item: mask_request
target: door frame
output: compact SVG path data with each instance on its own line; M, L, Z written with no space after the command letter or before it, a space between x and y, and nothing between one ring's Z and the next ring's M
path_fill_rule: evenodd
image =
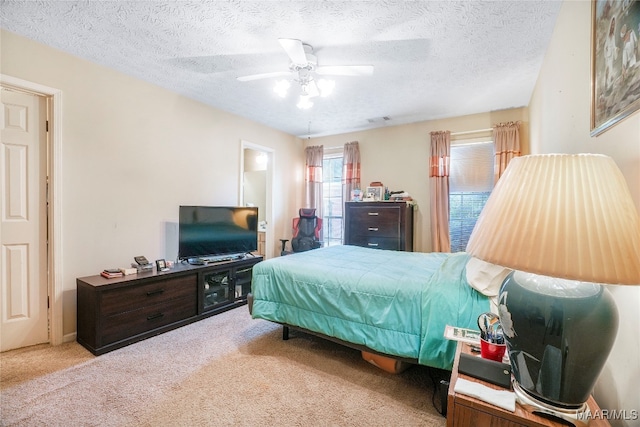
M64 343L63 326L63 302L62 215L62 91L57 89L3 74L0 74L0 85L22 91L45 97L48 111L49 123L46 145L48 174L47 197L49 204L47 211L48 222L47 233L48 244L46 257L48 266L47 287L49 302L49 343L53 345Z
M265 258L271 258L274 256L273 227L273 175L275 168L275 159L274 150L268 147L253 143L247 140L241 139L240 148L240 161L239 192L238 199L240 205L244 205L244 194L243 190L244 184L244 149L250 149L262 152L266 154L268 159L266 174L266 208L265 217L266 223L265 246Z

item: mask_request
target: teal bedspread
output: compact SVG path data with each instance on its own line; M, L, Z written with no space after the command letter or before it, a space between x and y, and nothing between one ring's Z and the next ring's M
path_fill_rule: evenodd
M352 246L333 246L262 261L253 268L252 292L254 299L252 310L252 317L293 325L368 347L381 353L415 359L421 364L451 370L455 351L455 343L442 338L446 324L477 329L477 315L489 310L489 300L467 284L465 270L469 256L464 253L450 254L389 251Z

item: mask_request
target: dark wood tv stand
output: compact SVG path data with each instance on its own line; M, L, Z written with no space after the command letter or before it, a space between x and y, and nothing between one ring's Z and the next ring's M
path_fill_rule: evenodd
M247 255L244 259L200 265L179 264L167 272L149 271L117 278L107 279L99 275L77 278L77 341L95 355L99 355L242 305L247 304L247 296L251 290L252 266L263 260L262 256Z

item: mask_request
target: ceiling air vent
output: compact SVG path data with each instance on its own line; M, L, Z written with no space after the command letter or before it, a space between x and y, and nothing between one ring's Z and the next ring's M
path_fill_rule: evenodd
M387 116L381 116L383 117L371 118L366 120L371 124L377 124L384 123L391 120L391 118Z

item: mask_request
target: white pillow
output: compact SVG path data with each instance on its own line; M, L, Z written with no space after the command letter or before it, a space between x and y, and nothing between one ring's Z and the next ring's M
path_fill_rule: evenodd
M512 270L504 267L486 262L474 257L471 257L466 266L466 275L468 283L479 292L489 297L494 297L498 296L500 288L505 278Z

